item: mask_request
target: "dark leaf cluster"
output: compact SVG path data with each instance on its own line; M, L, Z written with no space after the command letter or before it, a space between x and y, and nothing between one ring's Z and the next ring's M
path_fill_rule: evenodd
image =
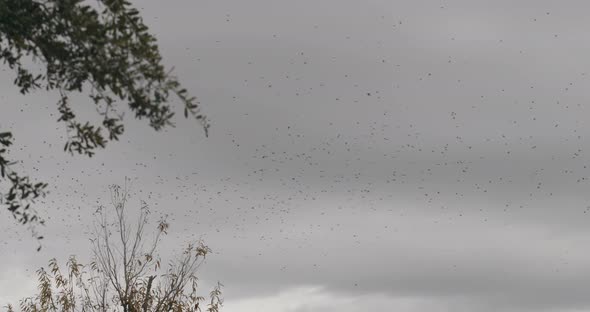
M10 161L6 157L7 148L12 144L12 134L9 132L2 132L0 135L0 178L9 182L9 189L0 198L0 203L7 206L8 210L19 223L25 224L29 222L36 222L43 223L43 220L40 220L36 213L32 212L31 205L37 198L45 196L46 183L32 183L28 177L19 175L18 173L12 170L10 166L15 163Z
M0 60L15 72L14 83L23 95L38 89L60 92L57 104L58 122L64 122L69 136L63 149L71 154L94 155L97 149L104 148L108 141L117 140L124 133L123 114L117 107L117 103L125 103L137 119L145 119L153 129L158 130L173 125L174 110L170 106L170 96L177 96L182 103L185 117L192 116L202 124L206 135L209 127L207 119L202 115L196 98L189 95L176 78L165 70L155 37L150 34L139 13L127 0L98 0L92 3L82 0L0 0ZM13 186L8 195L15 200L33 199L40 195L39 189L29 184L28 178L6 173L9 163L0 157L3 179L9 179ZM100 125L79 121L70 98L71 93L83 93L88 94L102 120ZM13 214L21 213L23 224L29 221L23 211L27 206L10 206L13 201L6 201ZM0 156L5 153L11 137L0 137L2 145Z

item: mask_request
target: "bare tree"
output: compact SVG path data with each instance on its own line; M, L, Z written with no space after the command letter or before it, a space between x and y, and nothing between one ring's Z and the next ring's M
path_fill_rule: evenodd
M149 209L146 203L142 202L139 216L135 228L127 221L126 206L129 196L128 189L113 185L111 189L111 204L115 214L111 219L105 207L99 207L96 213L95 236L91 239L94 259L89 265L79 264L73 255L66 263L67 273L62 273L55 259L49 261L48 271L43 268L38 270L38 294L20 301L20 310L24 312L91 311L122 311L127 312L202 311L202 307L209 312L218 312L223 303L220 283L210 292L208 302L204 303L206 299L197 294L197 271L211 250L200 241L189 244L183 251L165 270L161 268L161 260L157 252L162 235L167 234L168 224L165 220L160 220L153 239L148 242L145 238L145 227L148 223ZM8 311L14 311L13 306L8 306Z

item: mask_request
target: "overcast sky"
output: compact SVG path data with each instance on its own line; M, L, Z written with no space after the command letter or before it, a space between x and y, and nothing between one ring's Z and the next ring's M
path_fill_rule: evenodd
M56 95L41 92L22 97L12 84L13 73L0 69L0 130L11 130L17 141L11 153L33 177L50 182L51 193L39 209L48 225L40 229L46 237L41 253L26 230L10 221L7 211L0 211L0 305L33 293L36 269L53 257L64 259L72 253L89 260L88 229L97 205L108 201L108 185L132 179L133 204L146 199L156 216L168 214L172 229L164 248L174 250L190 238L203 238L214 251L199 273L207 285L219 280L225 285L226 312L385 311L414 312L449 311L578 311L590 309L590 197L589 126L590 26L587 1L493 0L485 1L301 0L295 1L261 0L134 0L160 44L164 58L192 94L196 95L212 124L209 139L194 121L178 118L176 127L157 133L128 114L124 138L90 159L63 154L65 128L56 122ZM91 119L95 110L87 98L81 95L77 111Z

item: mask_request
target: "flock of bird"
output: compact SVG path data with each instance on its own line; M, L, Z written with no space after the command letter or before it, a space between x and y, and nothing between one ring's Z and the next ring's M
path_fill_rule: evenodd
M587 105L566 94L579 91L587 76L583 73L576 73L559 94L545 100L537 97L534 80L523 91L499 80L496 85L481 88L485 94L474 94L468 83L473 77L448 78L443 72L465 64L467 57L443 56L434 69L412 71L412 67L391 56L386 42L373 42L379 56L371 59L321 56L318 51L293 53L285 57L285 73L271 68L261 69L264 60L247 55L240 59L242 68L251 68L254 73L242 72L225 77L225 94L208 92L201 100L204 110L215 112L210 139L193 139L199 135L197 127L178 117L179 128L157 133L142 123L128 119L127 132L121 142L113 142L91 159L62 153L65 137L63 125L55 123L55 108L42 94L24 98L9 92L0 98L1 102L21 102L0 117L2 128L12 128L17 140L10 154L21 161L18 169L50 184L50 194L35 206L47 223L47 240L56 239L73 248L90 235L86 230L97 205L108 205L108 184L122 183L128 176L134 201L145 200L156 217L169 217L174 241L203 236L214 241L225 236L235 244L255 241L253 256L262 259L270 252L291 246L301 250L316 243L325 235L337 235L350 242L350 248L387 237L412 233L400 233L396 225L415 210L431 215L432 222L451 225L461 218L472 218L474 222L504 222L536 213L539 203L553 197L584 194L590 174L585 157ZM326 60L335 62L329 68L342 66L346 61L358 61L383 68L377 76L392 79L375 88L362 80L372 75L352 71L335 75L320 73ZM18 248L13 242L30 239L2 213L3 245ZM213 55L199 55L191 66L209 68L224 63ZM368 218L377 214L383 223L372 229L356 228L355 221ZM452 94L468 94L464 103L448 103L460 98L430 87L436 83L454 87ZM396 93L408 94L411 99L433 101L413 107ZM567 211L581 217L590 210L590 203ZM387 20L394 31L401 31L411 23ZM497 124L492 130L478 128L492 116ZM273 34L267 39L279 46L283 44L280 34ZM233 247L213 246L214 250L222 253ZM289 102L268 108L274 100ZM92 105L81 96L78 105ZM192 48L179 53L191 58ZM256 95L264 97L264 103L257 103ZM233 19L229 14L223 18L229 24ZM229 121L224 121L224 112L230 112ZM7 78L10 74L3 69L1 75ZM400 206L402 200L413 204ZM266 115L270 112L284 115Z

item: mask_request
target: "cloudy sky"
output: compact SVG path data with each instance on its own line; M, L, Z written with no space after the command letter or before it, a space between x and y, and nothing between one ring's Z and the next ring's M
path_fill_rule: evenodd
M159 41L166 62L199 100L212 123L209 139L192 120L177 119L177 127L157 133L128 114L125 137L90 159L65 155L63 151L65 128L56 122L56 95L41 92L22 97L12 84L12 73L0 68L1 130L12 130L17 142L11 153L31 175L50 183L51 192L39 210L47 220L43 250L35 253L36 243L23 228L14 224L6 211L0 211L0 305L33 293L36 269L54 257L65 259L70 253L89 260L88 229L97 205L108 202L108 185L132 179L133 204L146 199L155 215L168 215L172 227L164 248L171 251L190 238L203 238L214 251L200 272L205 285L220 280L225 286L226 312L385 311L416 312L445 311L580 311L590 309L590 197L589 126L590 26L586 1L510 0L464 1L322 0L250 0L134 0ZM95 119L92 105L81 95L78 112Z

